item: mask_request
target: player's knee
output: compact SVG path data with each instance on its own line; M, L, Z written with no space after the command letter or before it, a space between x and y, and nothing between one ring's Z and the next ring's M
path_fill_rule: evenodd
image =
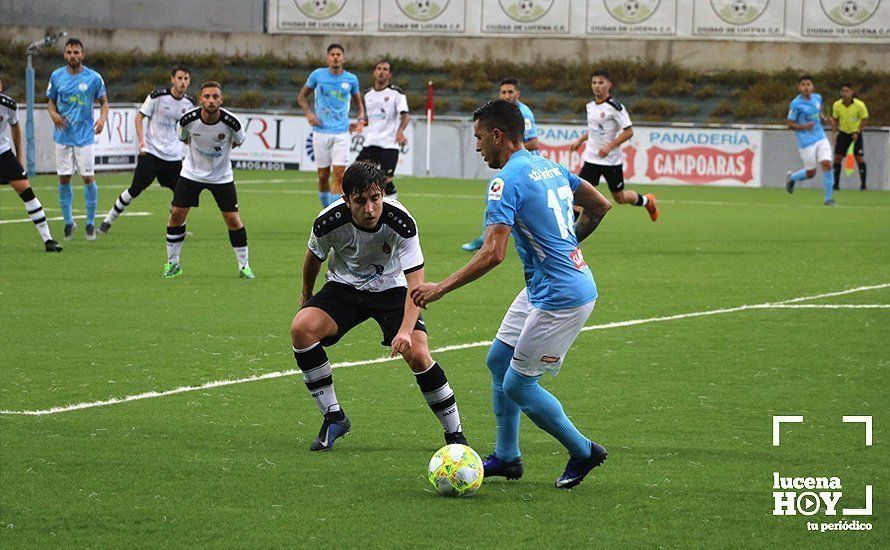
M499 380L503 379L504 375L509 367L512 356L513 348L504 343L496 339L490 348L486 358L486 364L494 377Z
M293 320L291 328L292 343L296 348L304 349L320 341L320 337L317 330L314 330L310 323L306 323L298 313Z
M823 171L827 171L831 170L832 166L831 162L829 161L822 161L821 164Z
M806 177L808 178L812 178L814 177L816 173L816 169L815 168L813 169L808 169L806 172Z
M70 183L71 176L69 175L67 176L59 176L58 179L60 184L65 185L71 184Z
M242 228L243 224L237 212L224 212L223 216L228 229L233 230L237 230Z

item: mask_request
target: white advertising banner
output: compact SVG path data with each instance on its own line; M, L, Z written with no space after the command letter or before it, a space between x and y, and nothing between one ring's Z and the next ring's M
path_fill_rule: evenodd
M677 0L587 0L586 29L587 34L618 36L671 36L677 34Z
M380 10L378 24L378 30L386 32L417 33L464 33L466 29L466 0L380 0Z
M302 146L304 129L309 127L304 118L292 115L277 115L240 112L235 111L236 115L245 127L246 140L243 145L232 150L231 157L236 169L259 170L276 170L299 169L302 161Z
M518 34L549 35L561 35L568 34L570 30L570 0L482 0L481 30L482 34Z
M280 0L269 4L269 17L275 21L275 30L281 31L298 32L357 32L363 30L364 16L364 0Z
M634 136L622 148L624 155L624 178L628 183L659 184L681 184L725 186L760 187L760 169L762 150L762 130L671 128L667 127L634 127ZM582 166L581 151L570 152L570 144L587 130L582 126L538 124L541 154L569 168L577 174Z
M135 119L137 112L137 108L127 108L111 107L109 111L108 120L102 133L96 136L94 150L96 170L118 170L135 168L137 157L137 140L135 130ZM100 111L97 107L94 111L94 121L100 116Z
M882 2L878 0L820 0L812 4L818 4L818 8L804 10L801 33L803 36L821 38L890 38L890 2Z
M785 33L785 0L695 0L693 7L693 35L727 38L744 37L782 37Z

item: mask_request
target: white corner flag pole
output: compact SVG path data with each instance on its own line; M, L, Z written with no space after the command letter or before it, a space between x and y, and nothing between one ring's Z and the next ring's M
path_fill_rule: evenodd
M432 106L429 100L433 84L430 80L428 83L428 99L426 113L427 117L426 140L426 176L430 176L431 146L431 126L433 114Z

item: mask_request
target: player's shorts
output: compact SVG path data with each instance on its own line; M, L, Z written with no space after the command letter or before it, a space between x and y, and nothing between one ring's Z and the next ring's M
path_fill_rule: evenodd
M610 191L615 192L623 190L625 186L623 175L623 165L603 165L585 162L579 174L580 178L585 180L595 186L599 185L601 177L605 178Z
M142 153L138 158L130 190L131 196L136 197L144 190L156 179L162 187L174 190L176 186L182 166L182 161L167 161L149 153Z
M308 300L303 307L314 307L320 309L329 315L337 325L338 331L336 335L321 340L321 344L326 347L334 345L350 330L368 319L373 318L382 330L383 336L382 345L389 346L402 324L407 287L398 287L378 292L374 292L359 290L349 285L335 282L327 282L322 289ZM413 330L427 332L422 316L420 316Z
M837 135L834 151L835 155L845 156L853 138L853 134L849 134L839 131ZM864 136L862 132L860 132L854 146L853 153L860 156L864 155Z
M83 176L93 176L95 173L94 166L95 168L94 148L93 144L81 146L74 146L55 144L56 167L57 175L62 176L71 176L76 172Z
M807 147L798 150L805 169L814 171L821 162L832 162L833 158L831 146L827 138L824 138L819 141Z
M523 288L514 300L504 317L497 333L497 339L514 348L511 367L520 373L529 376L539 376L548 371L552 376L557 374L569 350L594 308L595 300L575 308L551 311L536 308L528 302L527 289Z
M385 175L392 179L398 163L399 149L387 149L377 146L367 146L362 149L356 160L366 160L378 165Z
M234 182L230 182L222 184L210 184L191 180L180 176L175 186L172 206L183 208L199 207L199 194L206 189L211 192L221 212L238 212L238 203L237 194Z
M348 162L348 156L351 140L349 133L331 134L313 132L313 149L315 157L315 163L318 168L326 168L332 165L337 166L346 166Z
M0 155L0 184L7 184L13 181L18 181L27 179L27 172L21 165L12 150L8 150Z

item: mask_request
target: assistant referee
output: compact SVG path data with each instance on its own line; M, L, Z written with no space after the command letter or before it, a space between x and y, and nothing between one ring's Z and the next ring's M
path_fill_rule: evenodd
M853 151L859 170L861 190L866 190L866 164L864 160L864 143L862 131L869 116L867 108L864 102L856 97L851 85L845 83L841 88L841 98L834 102L831 116L838 131L835 142L834 161L834 189L839 190L841 163L851 143L855 143Z

